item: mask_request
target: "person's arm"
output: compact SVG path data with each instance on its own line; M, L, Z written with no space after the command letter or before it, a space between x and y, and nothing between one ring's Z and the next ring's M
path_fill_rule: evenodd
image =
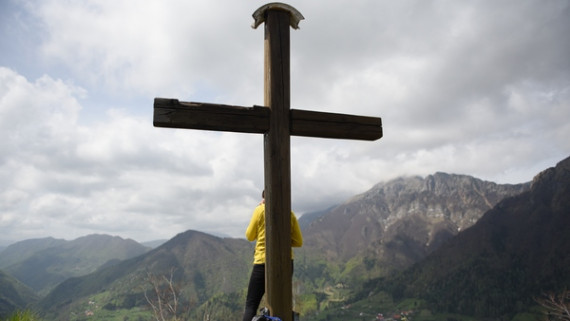
M249 224L246 230L246 231L245 235L248 241L253 241L257 239L257 235L258 231L257 227L260 213L262 212L262 207L264 207L260 205L255 208L255 209L253 213Z
M291 246L294 247L301 247L303 244L303 239L300 227L294 213L292 211L291 214Z

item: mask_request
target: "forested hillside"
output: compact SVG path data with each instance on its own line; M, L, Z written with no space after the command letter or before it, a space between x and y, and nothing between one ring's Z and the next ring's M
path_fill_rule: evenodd
M17 280L0 270L0 319L12 313L17 310L23 310L31 304L34 304L38 299L37 295L34 294L32 290L28 288Z

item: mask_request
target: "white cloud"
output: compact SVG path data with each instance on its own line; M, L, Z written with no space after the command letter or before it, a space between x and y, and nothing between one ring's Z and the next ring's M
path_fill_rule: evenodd
M203 229L222 234L241 235L239 226L246 224L250 210L245 204L257 202L257 196L262 185L262 139L252 135L159 129L152 127L152 123L117 110L109 110L103 121L84 126L77 123L80 108L77 97L83 95L84 91L45 76L33 83L9 69L0 69L3 88L0 109L3 123L2 130L7 143L3 146L0 173L3 182L0 198L3 213L2 228L7 230L3 237L24 237L45 236L55 232L60 237L70 238L93 232L119 233L142 239L169 237L188 228Z
M251 30L251 13L265 2L207 1L93 1L69 2L32 0L11 3L2 13L0 49L0 133L4 139L0 143L0 233L5 238L52 236L70 238L94 232L116 234L141 240L168 237L190 228L241 237L263 184L263 141L258 135L152 128L152 97L164 97L249 106L263 103L263 28ZM292 108L317 110L383 117L384 137L376 143L296 137L292 139L292 183L293 209L299 214L328 207L383 181L402 175L426 175L438 171L466 174L503 183L517 183L530 180L537 172L568 156L570 149L570 76L569 2L531 0L498 2L412 1L389 2L366 1L347 4L343 1L291 2L307 18L291 34Z

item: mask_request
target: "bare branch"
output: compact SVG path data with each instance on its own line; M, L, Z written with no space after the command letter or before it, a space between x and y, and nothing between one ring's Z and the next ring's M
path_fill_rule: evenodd
M155 321L175 321L179 320L178 315L180 313L179 308L179 291L174 281L174 275L175 269L172 268L168 277L164 275L159 277L147 271L147 281L150 285L154 293L154 297L150 297L147 293L147 289L144 290L145 298L152 309Z
M542 298L536 299L534 300L546 309L547 314L549 320L557 320L570 321L570 291L566 290L557 295L553 293L544 294Z

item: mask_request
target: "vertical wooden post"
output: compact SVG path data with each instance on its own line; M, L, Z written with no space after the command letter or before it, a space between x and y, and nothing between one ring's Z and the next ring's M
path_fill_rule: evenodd
M292 287L290 218L291 208L291 189L290 140L290 19L288 11L278 10L268 10L266 13L264 51L265 68L264 73L264 104L271 109L270 118L270 129L264 136L264 154L266 210L265 214L266 224L266 298L272 315L280 317L284 321L292 321Z

